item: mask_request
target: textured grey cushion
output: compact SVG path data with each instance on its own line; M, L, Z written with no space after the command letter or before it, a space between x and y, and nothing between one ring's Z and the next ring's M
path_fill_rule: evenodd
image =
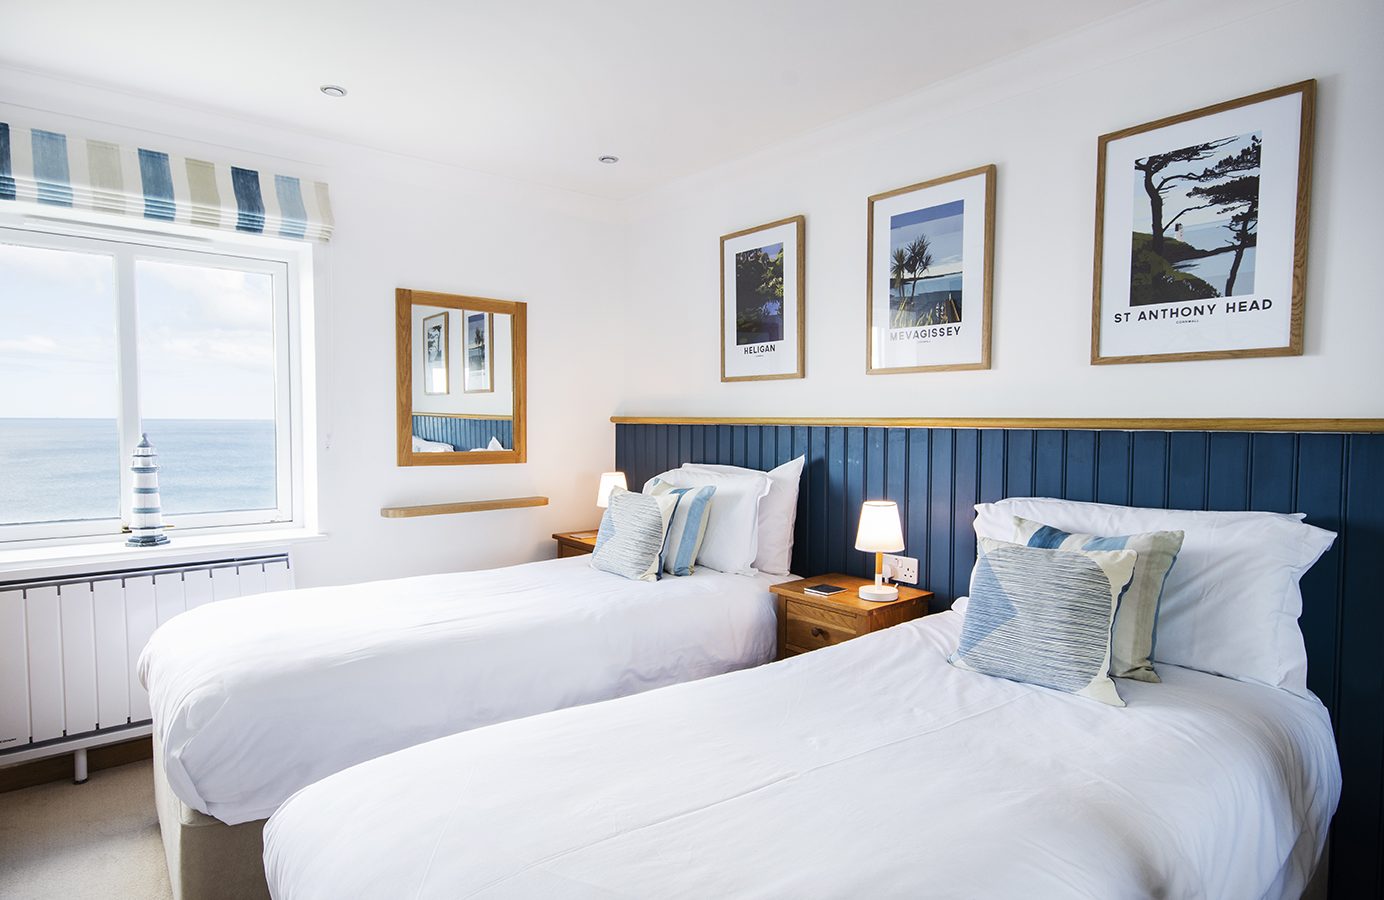
M655 496L633 492L615 487L609 497L609 505L601 521L591 562L592 567L635 580L653 581L658 579L665 538L678 495Z
M1069 532L1015 515L1016 542L1032 547L1071 550L1134 550L1138 556L1131 582L1119 603L1112 630L1111 675L1156 683L1160 681L1151 661L1159 603L1167 577L1182 546L1184 535L1182 531L1160 531L1118 536L1102 536Z
M972 574L969 600L958 648L948 659L957 667L1088 697L1115 706L1124 705L1108 675L1112 622L1120 595L1132 577L1137 555L1134 551L1074 551L1034 548L981 538L979 558Z

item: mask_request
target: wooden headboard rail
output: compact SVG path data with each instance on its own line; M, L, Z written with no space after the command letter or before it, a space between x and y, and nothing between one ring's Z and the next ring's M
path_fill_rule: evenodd
M925 418L900 417L699 417L634 416L615 415L610 420L613 424L640 425L742 425L911 428L1029 429L1052 430L1178 431L1290 433L1384 433L1384 419L1378 418L1083 418L979 417Z

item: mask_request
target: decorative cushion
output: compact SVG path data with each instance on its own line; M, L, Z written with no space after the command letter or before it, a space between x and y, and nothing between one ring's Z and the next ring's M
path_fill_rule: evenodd
M681 488L673 487L665 482L659 482L651 487L649 493L654 496L670 494L678 498L669 527L665 545L663 571L676 576L687 576L695 571L696 558L702 544L710 515L712 499L717 490L713 484L699 487Z
M654 477L643 486L646 494L660 481L674 487L695 487L714 485L716 489L703 542L698 554L698 564L729 574L755 574L754 562L757 554L758 512L760 502L770 491L770 481L766 473L749 471L736 473L674 469Z
M960 668L1087 697L1114 706L1125 706L1109 676L1111 629L1118 600L1132 577L1137 557L1135 551L1076 551L1035 548L983 538L979 542L980 556L973 571L960 642L948 661Z
M1134 550L1137 554L1133 577L1117 608L1112 631L1111 675L1156 683L1160 681L1151 663L1157 613L1165 582L1176 560L1184 539L1183 531L1160 531L1109 537L1069 532L1015 515L1016 542L1032 547L1071 550Z
M591 560L591 567L634 580L654 581L660 577L661 558L667 531L679 496L669 494L656 496L632 492L616 487L610 494L608 507L602 518Z
M757 552L753 566L760 572L781 575L788 575L791 561L800 482L806 456L800 456L769 471L770 491L760 504L758 515ZM757 470L733 466L692 463L682 465L682 470L756 474Z
M1159 607L1153 660L1279 688L1304 697L1312 697L1306 686L1307 656L1298 621L1303 609L1299 578L1332 545L1335 533L1303 523L1304 515L1251 511L1193 511L1138 508L1046 498L1014 498L977 506L976 535L1011 540L1015 515L1043 522L1073 533L1116 534L1179 530L1186 532L1177 563L1169 574Z

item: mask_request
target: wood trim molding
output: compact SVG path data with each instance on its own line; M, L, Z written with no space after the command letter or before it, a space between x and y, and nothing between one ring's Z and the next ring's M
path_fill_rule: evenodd
M443 503L437 504L380 508L380 515L385 518L404 518L465 513L517 508L548 506L549 498L545 496L529 496L525 497Z
M611 416L611 423L618 424L741 425L930 428L1097 430L1160 431L1293 432L1354 433L1384 433L1384 419L1372 418L1036 418L1010 417L968 418L808 417L681 417L659 416Z
M414 410L410 415L420 417L426 417L498 421L509 421L513 419L513 415L506 415L496 414L492 415L480 413L454 413L430 412Z

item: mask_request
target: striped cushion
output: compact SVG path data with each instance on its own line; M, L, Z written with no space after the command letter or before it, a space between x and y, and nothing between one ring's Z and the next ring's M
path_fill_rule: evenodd
M1125 706L1109 676L1111 627L1119 598L1132 576L1137 555L1134 551L1075 551L1034 548L983 538L979 541L981 554L972 573L969 602L958 647L948 661L961 668L1087 697L1115 706Z
M591 567L635 580L655 581L660 577L660 563L666 535L678 498L672 495L654 496L632 492L616 487L610 494L608 507L602 518L591 560Z
M1032 547L1071 550L1135 550L1138 556L1131 582L1118 606L1112 631L1111 675L1156 683L1160 681L1151 661L1153 651L1157 613L1165 582L1182 546L1184 535L1183 531L1160 531L1111 537L1067 532L1015 515L1016 541Z
M668 532L664 553L663 572L677 576L691 575L695 569L696 556L700 549L710 517L712 498L716 491L715 485L679 488L662 481L656 481L647 492L654 496L671 495L678 497Z

